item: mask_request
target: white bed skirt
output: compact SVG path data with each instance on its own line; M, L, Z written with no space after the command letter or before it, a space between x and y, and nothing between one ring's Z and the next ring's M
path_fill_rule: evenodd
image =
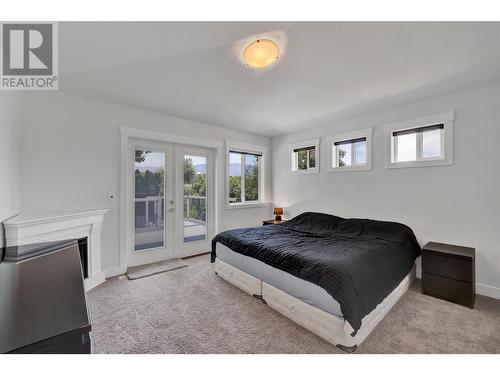
M216 258L215 267L216 273L222 278L253 296L261 296L264 302L275 310L326 340L345 349L354 350L370 333L399 299L408 289L415 278L415 266L396 288L370 313L362 319L362 325L355 336L351 336L353 330L349 323L342 318L324 311L308 304L248 274Z
M222 278L249 294L255 296L262 296L262 281L238 269L233 266L226 263L216 258L215 267L215 272Z

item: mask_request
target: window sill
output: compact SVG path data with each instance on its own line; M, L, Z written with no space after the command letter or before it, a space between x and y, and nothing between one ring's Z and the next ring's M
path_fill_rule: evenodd
M249 208L253 208L266 207L271 205L271 203L269 202L265 202L261 203L249 203L231 204L233 205L226 204L226 209L229 210L240 209Z
M319 169L317 168L313 168L315 169L299 170L290 170L290 174L295 174L299 175L302 174L306 174L319 173Z
M393 163L393 162L386 164L385 168L388 169L409 168L418 167L423 167L442 166L453 165L453 160L445 159L433 159L435 160L415 161L401 162L397 162Z
M371 170L371 166L356 166L354 167L345 167L329 168L328 172L338 173L339 172L348 172L363 171L367 171Z

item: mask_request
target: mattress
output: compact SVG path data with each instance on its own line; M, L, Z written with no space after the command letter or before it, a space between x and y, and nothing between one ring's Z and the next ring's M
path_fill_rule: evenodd
M347 321L340 317L308 304L235 267L224 262L219 258L215 258L215 271L217 275L251 295L256 296L261 295L264 302L270 307L302 326L328 341L336 345L341 349L348 352L355 351L357 347L370 333L399 299L408 289L415 277L415 266L394 290L372 311L362 319L362 325L356 333Z
M226 263L300 300L307 304L318 308L331 314L342 317L340 305L335 299L322 288L308 281L296 277L288 273L270 266L256 259L235 252L221 243L216 243L216 250L217 258Z

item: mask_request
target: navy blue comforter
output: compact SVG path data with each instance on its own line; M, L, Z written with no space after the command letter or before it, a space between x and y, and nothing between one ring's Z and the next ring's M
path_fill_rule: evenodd
M326 290L340 305L343 316L355 330L354 335L361 326L361 320L391 293L410 271L416 258L420 256L420 247L412 230L404 224L363 219L346 219L330 215L309 212L300 215L283 224L231 230L220 233L213 238L211 260L215 262L217 242L225 245L235 252L257 259L273 267L315 284Z

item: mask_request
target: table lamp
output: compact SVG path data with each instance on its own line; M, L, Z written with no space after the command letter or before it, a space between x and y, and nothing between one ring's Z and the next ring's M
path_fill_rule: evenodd
M282 219L281 215L283 215L283 208L279 207L275 207L274 210L275 220L277 221L281 221Z

